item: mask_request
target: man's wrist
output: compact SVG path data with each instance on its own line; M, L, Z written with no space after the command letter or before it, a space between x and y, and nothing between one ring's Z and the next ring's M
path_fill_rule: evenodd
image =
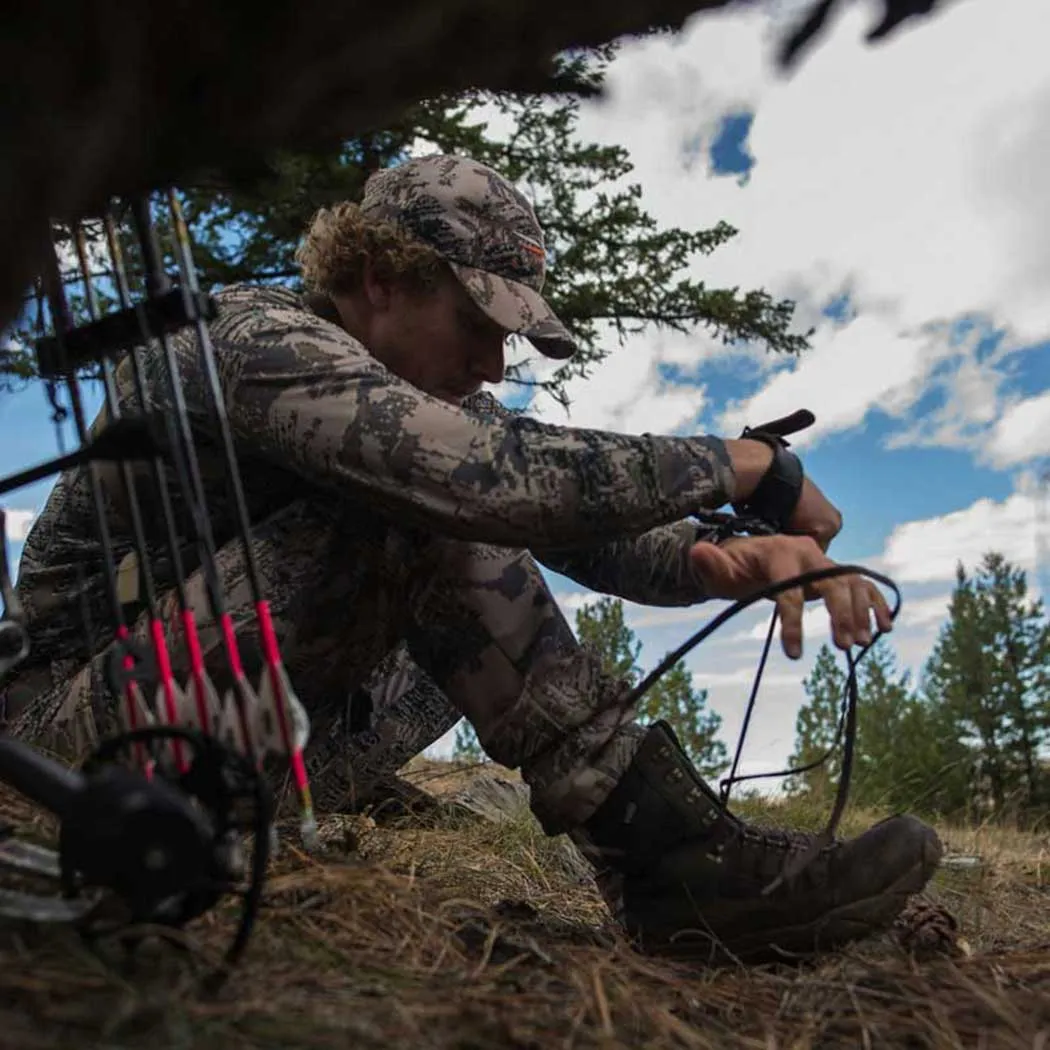
M755 488L748 497L733 502L734 511L739 515L761 519L778 532L784 531L800 500L805 480L805 475L801 460L787 449L787 443L777 435L754 432L753 440L763 441L772 451L772 463Z
M731 461L733 473L733 484L728 503L736 504L746 503L760 483L772 464L774 453L770 446L760 441L742 438L724 440L727 452Z

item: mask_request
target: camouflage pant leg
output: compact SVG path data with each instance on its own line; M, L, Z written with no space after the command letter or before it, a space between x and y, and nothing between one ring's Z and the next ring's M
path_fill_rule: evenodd
M282 652L294 685L312 720L311 742L306 757L319 808L339 807L344 798L395 772L412 755L440 737L459 716L443 696L420 712L412 703L420 697L416 687L379 708L369 727L357 734L348 734L345 717L349 695L396 642L408 558L403 538L382 528L372 532L351 526L338 510L300 501L271 516L253 530L254 547ZM119 730L119 701L104 687L103 668L112 647L97 654L92 661L59 676L13 720L11 732L67 759L80 761L101 739ZM218 550L216 561L247 676L257 682L263 666L242 548L235 541ZM187 595L196 615L207 669L220 692L229 680L225 651L207 607L203 574L196 572L187 579ZM176 631L177 609L174 592L161 596L160 603L175 674L185 682L189 665L181 633ZM143 615L133 627L133 636L145 642L149 624Z
M396 647L375 667L365 682L349 699L347 726L334 725L327 742L317 741L314 779L321 784L328 808L355 810L407 792L406 785L394 776L404 765L455 727L464 717L430 677L414 663L403 645Z
M427 671L474 726L481 746L491 758L510 768L520 769L531 790L532 809L550 835L578 826L601 804L633 759L644 733L622 702L629 686L604 672L597 654L578 644L529 552L473 544L443 543L441 573L414 609L414 621L408 640L413 659Z

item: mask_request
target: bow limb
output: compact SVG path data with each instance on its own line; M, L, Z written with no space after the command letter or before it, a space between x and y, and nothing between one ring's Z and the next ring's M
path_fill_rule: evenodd
M84 226L75 226L72 239L90 321L77 328L66 297L58 248L49 229L50 255L41 280L53 334L37 341L37 361L48 388L63 456L0 483L0 492L59 469L83 471L76 484L86 486L102 559L101 586L115 626L115 638L105 647L85 616L91 660L72 679L72 698L93 702L97 678L106 670L113 690L121 697L124 732L103 741L79 771L72 771L20 740L0 737L0 779L60 818L59 852L28 851L0 826L0 867L61 883L64 893L81 904L64 907L59 899L0 891L0 913L39 921L96 921L85 892L108 891L122 899L132 924L181 925L210 908L224 893L239 892L244 898L240 924L226 960L230 963L245 946L259 903L272 830L272 804L256 753L257 703L246 683L212 553L214 548L193 445L168 335L191 321L180 292L169 291L159 265L147 208L135 205L146 271L147 299L133 306L111 215L104 224L121 309L102 317ZM206 676L191 605L186 598L178 532L164 472L173 462L202 554L202 568L235 672L240 740L250 760L197 729L211 730L220 705ZM147 461L158 493L198 704L191 706L175 680L140 492L143 479L128 467L130 458ZM150 414L137 343L155 336L161 344L172 399L184 409L162 436ZM115 494L125 510L123 524L131 526L128 558L145 613L144 624L152 652L131 632L115 558L118 532L107 518L107 497ZM105 392L105 409L94 436L88 433L77 372L96 363ZM21 626L16 594L7 571L5 547L0 584L6 605L1 639L19 660L26 648L9 628ZM126 416L128 404L115 383L113 357L129 349L141 409L138 420ZM64 379L80 448L66 455L60 427L69 414L58 398L58 381ZM255 838L250 871L233 845L245 830ZM73 570L87 611L89 595L85 568L78 559ZM155 683L156 719L142 693L147 682ZM103 485L98 465L100 458L112 461ZM41 331L46 323L43 290L38 297ZM128 753L138 758L139 771L127 768ZM153 761L156 750L175 761Z

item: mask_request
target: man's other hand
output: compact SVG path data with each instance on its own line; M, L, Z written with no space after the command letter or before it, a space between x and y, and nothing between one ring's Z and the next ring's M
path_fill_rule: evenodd
M768 537L734 537L718 545L700 541L690 549L693 563L710 596L734 600L746 598L760 589L806 573L835 566L812 537L780 535ZM780 616L782 646L788 658L797 659L802 656L802 615L805 601L823 600L830 617L832 639L838 648L845 650L855 644L866 645L872 641L872 618L881 632L892 630L892 618L885 597L873 582L856 574L835 577L783 592L774 599Z

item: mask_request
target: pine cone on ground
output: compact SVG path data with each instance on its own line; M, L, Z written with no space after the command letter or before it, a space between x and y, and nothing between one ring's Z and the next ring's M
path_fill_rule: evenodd
M947 908L921 896L911 898L898 917L892 931L893 938L903 949L915 958L920 960L940 957L957 958L971 954L969 947L959 934L958 921Z

